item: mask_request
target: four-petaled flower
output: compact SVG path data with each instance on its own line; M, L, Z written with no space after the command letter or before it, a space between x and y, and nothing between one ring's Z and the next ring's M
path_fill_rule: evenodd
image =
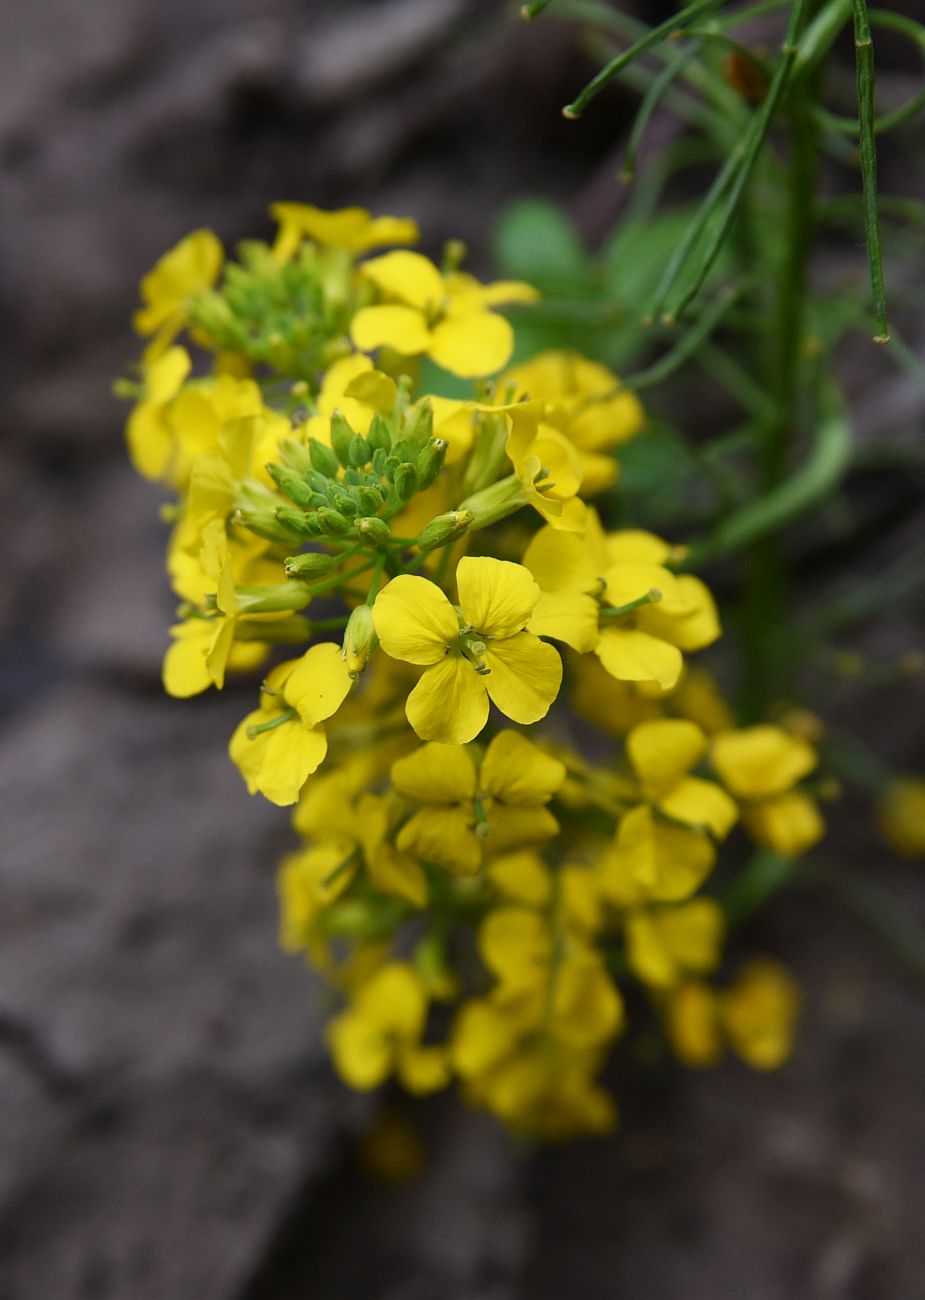
M456 571L459 606L454 607L438 585L415 575L398 575L379 593L372 611L376 632L383 649L394 658L427 668L407 699L406 711L409 722L422 739L462 745L475 738L487 722L490 699L504 715L521 724L531 724L545 716L561 685L562 667L558 652L525 629L540 596L540 590L524 566L490 558L463 557Z

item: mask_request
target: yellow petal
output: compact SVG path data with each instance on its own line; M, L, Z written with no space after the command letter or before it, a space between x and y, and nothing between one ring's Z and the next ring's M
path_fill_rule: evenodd
M482 842L484 853L489 857L523 846L540 843L555 836L559 830L558 822L549 810L541 806L526 807L522 806L508 806L499 802L494 804L488 813L488 831Z
M790 735L778 726L760 725L741 730L720 733L714 739L711 754L713 766L724 783L734 795L745 798L757 798L784 793L817 766L816 751L803 739Z
M476 792L476 773L470 752L462 745L429 743L393 764L391 771L392 782L397 793L414 803L456 804L471 800Z
M479 869L482 859L481 845L472 828L473 813L470 807L446 806L420 808L402 827L396 840L399 850L413 854L425 862L433 863L456 874L471 875Z
M197 618L180 624L171 630L175 640L168 650L163 661L162 676L163 685L168 694L176 698L188 698L208 689L212 684L212 677L206 665L206 656L213 632L213 626L210 622Z
M348 694L353 683L338 644L326 642L310 647L296 664L286 682L283 693L287 703L297 710L306 726L313 727L334 714Z
M487 637L510 638L525 627L540 596L540 589L528 570L522 565L486 557L465 557L459 561L456 574L460 607L464 617L473 628Z
M377 1025L370 1023L354 1010L349 1010L330 1022L326 1035L334 1066L341 1078L352 1088L359 1091L369 1091L383 1083L392 1071L394 1051L387 1037Z
M925 781L910 779L901 779L893 782L888 786L878 805L877 816L881 832L893 850L902 856L912 858L925 856Z
M576 592L560 591L542 593L527 627L531 633L561 641L582 654L587 654L596 647L599 639L599 605L593 597ZM562 538L566 534L556 534Z
M721 1059L723 1050L718 1006L716 996L708 985L694 980L680 986L673 994L667 1006L667 1029L672 1048L682 1063L693 1068L704 1068L715 1064Z
M259 791L274 804L284 806L295 803L307 778L323 761L327 751L327 740L323 727L309 729L297 720L287 721L270 730L250 738L247 733L249 726L266 722L269 717L264 710L258 710L247 716L232 735L229 748L230 756L239 768L252 795Z
M748 1065L757 1070L777 1069L791 1054L800 1004L799 989L787 971L777 963L767 960L754 960L745 967L734 985L721 996L721 1014L732 1047Z
M479 931L479 950L486 965L507 987L507 991L528 990L545 984L552 946L552 937L547 920L535 913L522 908L502 907L489 912Z
M399 962L392 962L383 966L361 987L356 1000L356 1010L367 1020L405 1039L412 1040L419 1038L423 1029L427 1011L427 1001L420 978L411 967Z
M658 820L647 806L633 809L622 817L618 828L615 849L616 856L623 859L649 897L658 901L679 901L686 898L696 890L712 869L716 855L707 836Z
M627 529L606 535L606 552L610 564L641 564L664 565L672 555L672 547L662 539L645 530Z
M480 1076L491 1070L512 1051L519 1031L516 1025L504 1011L483 1000L473 1000L464 1004L456 1018L452 1031L450 1049L453 1067L465 1080Z
M570 534L564 535L549 526L544 526L534 535L524 555L523 564L533 575L544 593L563 592L588 594L595 591L600 584L600 575L595 557L586 540Z
M626 742L628 758L651 798L659 799L681 780L691 768L695 766L706 752L707 738L696 724L682 719L658 719L638 725L629 735Z
M533 806L546 803L564 782L566 774L565 764L543 752L518 732L506 729L496 736L489 745L482 764L480 782L484 791L509 805Z
M398 1075L403 1086L411 1093L417 1096L428 1095L446 1086L450 1079L449 1061L445 1049L437 1046L402 1048L398 1056Z
M664 690L670 689L677 683L683 664L682 655L677 648L644 632L629 628L604 628L595 651L606 670L618 680L655 683Z
M529 633L523 632L505 640L490 643L483 661L490 671L482 680L492 701L505 716L522 725L529 725L545 717L559 690L562 678L562 663L556 649Z
M416 575L400 575L387 584L378 594L373 609L373 621L381 646L391 657L420 665L436 664L446 656L448 646L459 638L459 623L456 613L445 595L436 584Z
M663 602L646 606L637 612L636 623L640 629L662 638L686 652L701 649L716 641L722 632L715 601L704 583L692 575L680 575L674 579L678 602L674 611Z
M799 856L820 840L825 832L825 823L814 800L799 792L793 792L761 801L746 808L743 813L743 825L756 842L789 857Z
M403 355L417 355L427 351L431 343L431 334L424 317L416 308L399 305L382 305L363 308L354 316L350 330L350 337L355 346L366 353L387 345Z
M451 373L464 378L484 377L493 374L502 368L510 358L514 344L513 328L505 318L490 312L472 312L471 314L447 317L434 326L429 354L435 363Z
M622 998L598 961L566 961L559 972L555 986L552 1029L558 1039L576 1049L586 1049L598 1045L615 1036L621 1028L624 1014Z
M549 870L537 853L528 848L495 859L488 868L488 873L493 883L501 893L517 902L540 906L549 900L552 888Z
M488 693L486 687L487 677L480 676L469 662L456 654L448 654L438 663L427 669L408 697L406 704L406 716L419 738L458 745L465 744L474 739L484 727L489 713Z
M660 808L672 818L694 827L706 828L715 838L722 839L729 833L738 818L738 806L720 786L712 782L693 777L689 777L681 781L658 801Z
M405 899L414 906L422 909L427 906L428 894L426 877L419 863L406 854L398 852L385 843L368 861L369 880L374 887L384 893Z
M191 233L160 258L153 269L141 280L140 291L142 299L146 305L134 315L133 324L138 333L145 336L152 334L194 293L211 286L218 277L224 256L222 246L216 235L208 229L200 229Z
M360 268L363 275L374 283L383 295L428 313L441 305L446 297L446 289L443 277L434 263L421 254L405 250L398 250L365 261Z
M725 915L722 908L713 899L699 898L678 906L662 908L655 913L656 922L667 947L681 966L688 972L705 973L714 969L719 963L725 930Z
M687 613L688 605L674 575L662 566L639 563L621 563L610 566L604 573L606 588L604 599L610 605L616 607L629 604L654 589L660 593L659 607L677 613Z

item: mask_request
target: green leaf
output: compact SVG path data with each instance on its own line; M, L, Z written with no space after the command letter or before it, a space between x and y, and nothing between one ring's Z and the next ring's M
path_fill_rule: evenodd
M543 294L565 295L578 293L587 288L591 273L590 259L569 217L556 205L546 200L535 198L527 198L514 202L504 211L494 232L493 246L495 260L503 276L525 280L534 284Z

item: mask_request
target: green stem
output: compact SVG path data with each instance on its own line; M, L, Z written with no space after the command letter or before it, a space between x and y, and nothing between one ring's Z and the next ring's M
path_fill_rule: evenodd
M682 27L693 18L717 5L718 0L693 0L686 7L649 31L629 48L618 55L597 74L570 104L563 108L563 115L570 119L578 118L593 98L613 80L630 64L655 45L659 44L674 31Z
M877 199L874 91L875 81L873 48L867 0L853 0L853 13L857 68L857 83L859 122L859 155L861 168L865 222L865 232L876 327L874 342L882 344L888 343L890 338L887 320Z

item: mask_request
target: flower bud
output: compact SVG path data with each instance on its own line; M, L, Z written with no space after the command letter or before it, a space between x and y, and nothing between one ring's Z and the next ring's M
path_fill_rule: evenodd
M303 477L307 477L312 468L312 461L308 449L302 444L294 439L287 438L280 441L280 451L285 464Z
M429 522L417 537L416 544L420 549L425 550L448 544L462 536L468 529L474 517L469 510L457 510L436 517Z
M278 488L296 504L305 508L309 508L311 504L312 489L302 477L289 468L271 462L266 467L268 473Z
M367 516L357 520L356 531L361 537L377 544L387 543L391 537L391 529L385 520L376 516Z
M354 436L354 432L350 425L341 412L335 411L331 418L331 441L333 449L341 465L347 467L350 463L350 449Z
M416 468L419 490L423 491L431 486L442 468L446 458L447 444L444 439L433 439L422 450L417 457Z
M416 493L418 486L417 473L413 464L405 462L398 465L394 473L393 482L396 493L401 501L407 501Z
M351 465L360 468L368 464L369 462L371 451L368 441L359 435L355 435L352 439L349 448L349 460Z
M386 420L378 412L373 415L367 435L368 444L374 451L380 449L386 452L390 449L392 440L389 426Z
M341 488L334 488L331 495L331 502L336 510L348 518L352 518L356 517L359 511L356 501L351 493Z
M350 531L350 525L345 516L332 508L321 508L317 513L317 518L323 532L333 536L346 536Z
M311 579L330 573L337 566L338 558L329 554L318 552L308 552L287 557L284 562L284 566L286 577L292 579Z
M234 521L265 540L276 542L289 543L304 535L302 527L293 527L279 518L273 510L237 510L234 516ZM292 514L297 516L300 521L303 517L301 512L292 509Z
M327 446L312 437L309 441L309 452L312 468L327 479L331 479L337 476L340 466L340 462L332 447Z
M311 522L315 516L286 506L276 508L275 517L279 524L301 537L317 536L318 534Z
M378 643L373 622L371 606L364 604L353 609L348 622L343 643L342 654L351 677L356 677L364 670L370 654L374 651Z
M376 514L383 504L384 495L378 487L364 485L356 488L356 498L362 512L367 516Z

